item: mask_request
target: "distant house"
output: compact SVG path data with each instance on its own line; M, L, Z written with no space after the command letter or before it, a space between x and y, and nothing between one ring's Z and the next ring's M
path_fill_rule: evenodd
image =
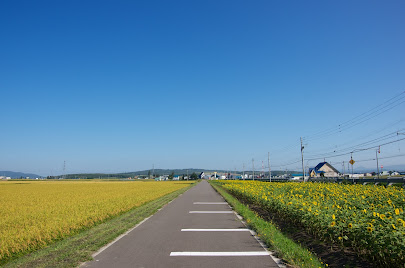
M320 162L316 167L312 168L309 169L309 176L312 177L335 177L339 176L339 171L333 167L333 166L326 162Z
M158 176L160 177L156 177L155 180L156 181L167 181L168 180L168 176Z

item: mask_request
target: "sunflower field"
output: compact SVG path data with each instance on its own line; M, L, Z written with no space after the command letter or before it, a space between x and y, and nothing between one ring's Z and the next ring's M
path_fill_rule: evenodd
M347 185L327 183L274 183L251 181L222 181L221 185L236 197L250 203L257 205L266 210L288 220L293 224L300 223L312 234L329 242L339 244L343 247L349 246L355 249L360 255L366 255L379 265L383 267L404 267L405 261L405 193L404 189L393 187L386 187L371 185Z
M96 224L128 211L145 203L190 185L185 182L180 182L104 181L2 181L0 187L0 261L25 252L34 250L45 246L51 242L73 234L81 230L86 229Z

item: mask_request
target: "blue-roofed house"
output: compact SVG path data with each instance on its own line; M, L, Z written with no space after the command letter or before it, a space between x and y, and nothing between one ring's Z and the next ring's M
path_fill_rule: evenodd
M339 176L339 171L333 167L333 166L326 162L320 162L316 167L312 168L309 169L309 173L310 177L335 177Z

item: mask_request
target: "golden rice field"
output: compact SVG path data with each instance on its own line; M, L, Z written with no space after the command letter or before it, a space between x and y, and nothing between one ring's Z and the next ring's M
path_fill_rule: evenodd
M147 202L188 186L186 182L120 181L5 181L0 183L0 260L24 252L42 247L53 241L70 235L80 230L88 228L107 219L137 207Z
M346 185L327 183L273 183L250 181L223 181L222 186L238 198L248 201L289 220L293 223L301 223L309 232L330 242L354 248L358 253L367 255L382 267L403 267L405 263L405 189L394 187L386 187L371 185Z

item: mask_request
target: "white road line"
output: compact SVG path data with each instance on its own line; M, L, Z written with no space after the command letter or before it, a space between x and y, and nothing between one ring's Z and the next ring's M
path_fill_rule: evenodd
M237 229L181 229L182 232L223 232L221 231L228 232L239 232L246 231L250 232L250 230L245 228L239 228Z
M268 256L270 252L264 251L249 251L245 252L171 252L170 256Z
M210 204L216 205L229 204L226 202L195 202L192 204L201 204L212 205Z
M200 214L213 213L221 214L223 213L232 214L235 212L231 211L189 211L189 213L202 213Z
M103 247L102 247L96 252L92 254L93 259L94 258L108 248L114 244L122 238L127 235L139 226L155 215L157 213L154 213L137 224L132 228L128 230L124 233L117 237L111 242ZM166 207L166 206L170 204L179 197L183 195L185 192L172 200L166 204L165 204L159 209L157 210L159 211ZM88 262L84 262L78 267L81 267L87 263ZM190 190L191 188L186 191L186 192Z

